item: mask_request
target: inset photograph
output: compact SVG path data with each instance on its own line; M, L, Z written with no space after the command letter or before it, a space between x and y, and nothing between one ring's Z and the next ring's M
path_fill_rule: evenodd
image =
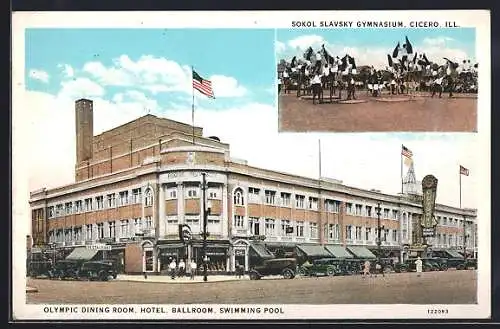
M393 29L293 30L281 29L277 31L276 50L278 84L279 130L294 132L318 131L327 132L375 132L379 131L438 132L477 132L478 61L475 56L475 28L458 28L454 29Z

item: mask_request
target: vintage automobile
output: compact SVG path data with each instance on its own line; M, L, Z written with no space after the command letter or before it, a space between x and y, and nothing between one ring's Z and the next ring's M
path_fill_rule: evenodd
M462 270L466 269L466 262L463 258L459 258L451 257L446 259L447 261L448 268L455 268L458 270Z
M286 279L292 279L296 276L297 260L294 258L276 258L274 259L268 259L264 260L258 265L251 267L249 274L251 280L256 280L260 279L264 276L275 275L282 275Z
M52 272L53 264L52 266L52 261L46 260L42 260L40 261L33 261L29 262L28 267L28 276L35 278L38 277L42 276L46 276L50 277Z
M340 265L338 260L334 258L319 258L321 259L316 259L312 262L311 266L302 266L304 265L298 267L298 274L304 276L329 276L338 275L340 272Z
M477 259L475 258L468 258L467 260L466 258L465 265L466 269L477 269L478 267Z
M81 279L94 280L104 281L108 281L111 276L115 280L117 276L117 272L114 266L111 262L103 261L88 261L83 263L80 269L78 277Z
M82 263L81 261L69 260L61 260L56 262L55 266L50 271L50 278L65 279L69 278L72 279L78 279L79 275L80 267Z

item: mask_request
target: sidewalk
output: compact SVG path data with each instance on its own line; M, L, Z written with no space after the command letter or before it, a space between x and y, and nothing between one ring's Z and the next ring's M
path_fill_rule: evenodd
M133 275L119 274L115 280L121 281L138 282L163 283L169 283L173 284L180 283L204 283L202 275L197 275L193 280L189 277L177 277L173 279L168 275L154 275L156 274L148 275L146 279L143 275ZM236 281L249 280L248 274L239 278L233 275L207 275L207 282L215 282Z

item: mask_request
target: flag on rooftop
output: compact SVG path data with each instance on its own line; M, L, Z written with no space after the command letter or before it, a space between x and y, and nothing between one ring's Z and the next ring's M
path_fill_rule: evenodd
M403 145L402 146L402 150L401 154L406 157L409 158L411 158L413 155L412 151L408 149L408 148Z
M210 80L204 79L195 71L193 69L192 74L193 83L192 81L193 88L197 90L206 96L210 98L215 98L212 87L212 83Z
M461 165L460 166L460 174L462 175L469 176L469 169L466 168Z

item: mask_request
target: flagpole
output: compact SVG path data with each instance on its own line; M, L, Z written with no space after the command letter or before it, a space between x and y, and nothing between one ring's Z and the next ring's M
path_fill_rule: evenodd
M459 168L459 191L460 189L459 196L459 207L462 208L461 201L461 178L462 174L460 169L462 168Z
M403 184L404 186L403 179L403 157L400 151L401 172L401 194L405 193L403 191ZM403 143L401 146L401 150L403 150Z
M191 83L192 87L192 140L193 146L195 143L195 128L194 119L195 103L194 105L195 97L195 93L193 83ZM192 68L192 78L193 80L194 69L193 65Z

